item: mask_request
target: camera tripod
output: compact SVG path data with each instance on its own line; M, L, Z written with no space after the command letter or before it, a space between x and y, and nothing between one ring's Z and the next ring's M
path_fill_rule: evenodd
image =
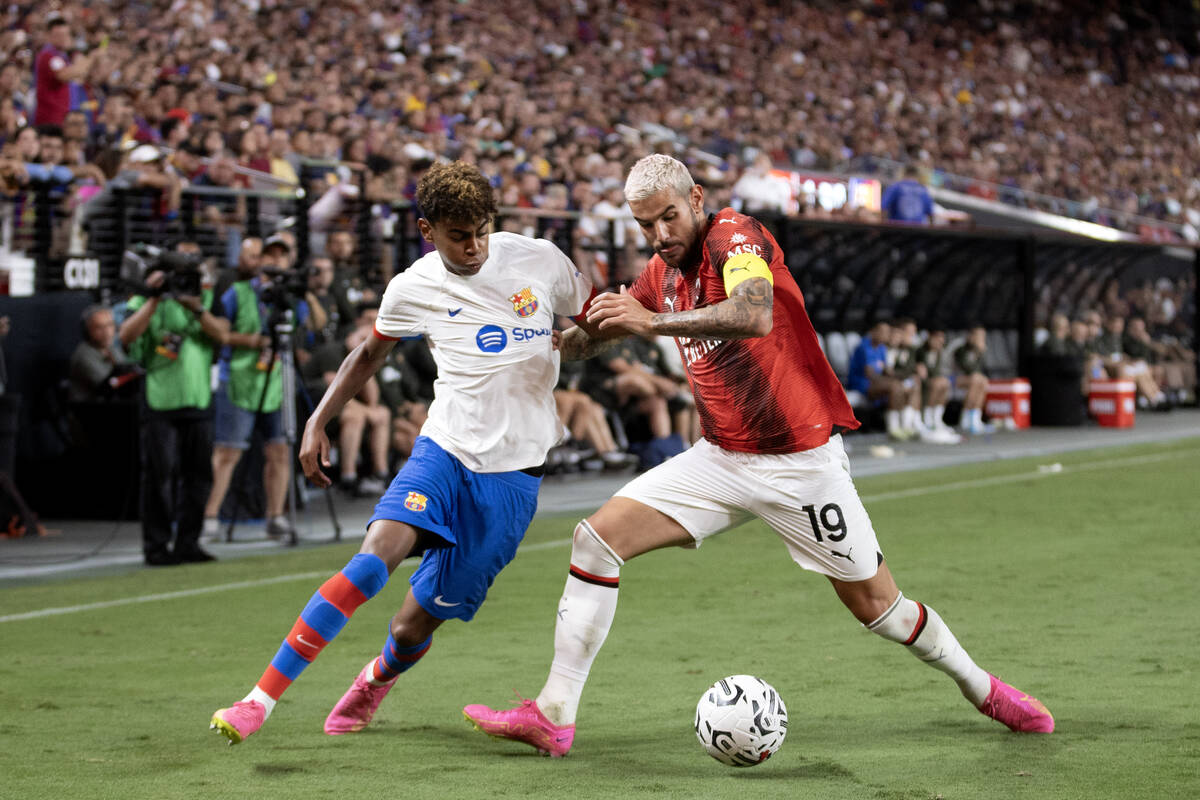
M287 509L290 531L288 542L289 546L294 546L298 543L296 522L298 493L296 484L299 479L294 470L295 450L297 439L296 376L293 345L294 311L286 307L273 312L269 325L271 340L269 347L270 364L276 354L279 359L282 387L281 408L281 424L288 449L287 469L288 473ZM334 532L333 541L340 541L342 531L330 493L326 489L323 493ZM236 503L233 516L225 530L226 541L231 543L237 519L236 511L242 504ZM269 376L261 392L255 418L261 417L270 383Z

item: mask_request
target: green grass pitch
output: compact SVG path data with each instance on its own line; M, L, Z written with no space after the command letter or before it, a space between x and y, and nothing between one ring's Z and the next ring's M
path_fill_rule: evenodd
M570 798L1085 798L1200 797L1200 743L1197 563L1200 510L1200 439L1166 445L1104 450L863 479L858 483L901 589L937 609L980 665L1045 701L1059 726L1051 736L1014 735L969 707L948 678L861 628L839 604L825 579L794 566L780 542L757 522L711 541L698 551L654 552L624 567L618 616L585 693L574 750L566 760L549 760L515 743L494 741L471 730L459 712L466 702L506 703L538 692L550 660L555 606L565 577L573 516L540 519L473 623L444 625L425 660L401 679L366 732L332 739L320 731L325 715L369 657L377 653L412 568L406 564L287 693L264 728L246 743L232 748L206 726L213 710L243 697L316 587L357 549L351 543L210 564L0 589L0 796L16 798ZM691 729L695 702L711 681L733 672L758 674L778 688L790 712L790 732L780 752L759 767L734 771L705 756ZM12 619L40 609L120 601L94 610ZM1063 464L1062 472L1038 471L1052 460Z

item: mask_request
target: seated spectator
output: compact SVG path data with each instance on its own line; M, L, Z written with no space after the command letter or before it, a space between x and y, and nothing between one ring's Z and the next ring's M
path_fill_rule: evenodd
M1110 314L1105 318L1102 331L1095 341L1095 349L1102 359L1108 377L1125 379L1133 381L1137 389L1139 407L1166 410L1169 406L1168 399L1151 373L1150 364L1145 360L1132 358L1125 351L1125 320L1120 314Z
M553 393L560 423L569 434L569 439L556 449L563 454L564 466L569 469L576 464L585 466L598 459L597 468L616 470L635 465L639 459L635 456L621 450L615 440L604 407L578 388L583 376L584 364L577 361L564 363L560 371L560 379Z
M939 426L932 423L926 424L923 405L928 386L927 382L928 372L924 364L916 359L918 330L914 319L902 318L892 322L888 356L888 373L903 385L908 393L908 403L901 413L901 424L916 434L922 441L938 444L958 444L962 439L943 425ZM947 379L945 388L947 395L949 388ZM944 410L945 398L941 397Z
M1070 319L1063 313L1054 313L1051 318L1047 337L1038 350L1039 355L1057 356L1067 354L1070 348Z
M891 326L887 321L879 320L872 326L851 355L848 372L848 388L860 393L874 404L886 403L885 422L888 436L898 441L907 441L916 435L915 422L918 417L916 409L920 402L920 386L907 387L890 373L888 366L888 343L891 338Z
M947 374L946 355L946 333L940 329L934 329L929 331L925 342L918 347L914 355L917 374L922 380L924 396L923 421L926 428L933 431L949 429L944 420L946 405L950 397L952 386Z
M994 426L983 421L982 416L988 388L988 378L984 369L984 360L987 348L987 332L983 326L974 326L969 329L967 340L955 350L953 355L959 389L965 391L960 429L971 436L994 433Z
M1169 400L1175 404L1183 404L1194 398L1196 387L1196 370L1194 353L1180 346L1155 341L1148 332L1144 318L1135 315L1128 320L1123 340L1124 352L1132 359L1145 361L1151 365L1155 379L1170 394Z
M68 399L74 402L93 402L111 398L118 389L127 384L136 374L131 363L116 337L117 328L112 310L102 305L90 305L81 316L81 325L84 337L72 354L69 363L69 382Z
M391 413L383 402L378 380L373 376L358 396L348 401L338 419L338 467L340 471L340 488L354 496L380 494L390 481L389 450L392 438ZM377 307L363 306L354 325L343 338L316 349L303 368L302 375L307 385L321 385L322 391L330 385L338 369L348 354L370 336L378 311ZM364 437L369 428L367 473L359 476L358 460Z
M425 385L420 371L408 359L407 354L414 352L414 348L399 346L393 348L377 375L382 397L392 415L392 438L391 443L393 459L407 459L411 454L414 443L427 417L428 402L426 398L432 391L432 379ZM417 345L424 345L424 341L412 340ZM393 465L393 473L398 469L398 465ZM428 353L428 347L422 347L423 351Z
M639 337L629 336L615 348L587 361L580 388L603 407L618 411L628 433L632 449L640 449L641 468L649 468L684 449L682 439L673 433L668 399L678 396L680 389L674 381L653 374L643 361L644 345Z
M1106 378L1101 358L1094 352L1089 322L1084 318L1080 316L1071 320L1069 338L1065 353L1078 359L1082 367L1081 392L1086 398L1091 380Z

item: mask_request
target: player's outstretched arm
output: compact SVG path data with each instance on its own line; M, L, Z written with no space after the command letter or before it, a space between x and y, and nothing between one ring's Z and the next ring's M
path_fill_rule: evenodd
M727 299L713 305L697 309L671 313L655 313L645 308L622 288L620 294L609 293L596 297L589 311L588 321L596 325L600 333L611 334L615 329L641 335L663 335L679 337L730 339L753 338L767 335L773 327L773 285L765 277L752 277L742 281L732 288Z
M325 429L329 423L338 416L348 401L358 395L383 364L395 344L395 340L385 340L372 335L350 353L342 363L332 382L328 387L306 425L302 439L299 457L305 476L316 486L324 488L332 484L320 467L330 465L329 455L330 445Z
M621 335L608 337L593 335L581 325L566 330L562 333L558 348L564 360L571 361L586 360L602 353L612 348L620 339Z

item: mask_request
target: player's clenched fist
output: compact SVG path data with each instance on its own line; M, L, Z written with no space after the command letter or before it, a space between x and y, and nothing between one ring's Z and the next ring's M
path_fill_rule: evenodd
M618 293L605 292L594 298L587 315L587 321L597 326L600 331L611 332L615 330L623 330L629 333L644 335L651 333L651 324L654 314L627 292L626 287L622 285Z

